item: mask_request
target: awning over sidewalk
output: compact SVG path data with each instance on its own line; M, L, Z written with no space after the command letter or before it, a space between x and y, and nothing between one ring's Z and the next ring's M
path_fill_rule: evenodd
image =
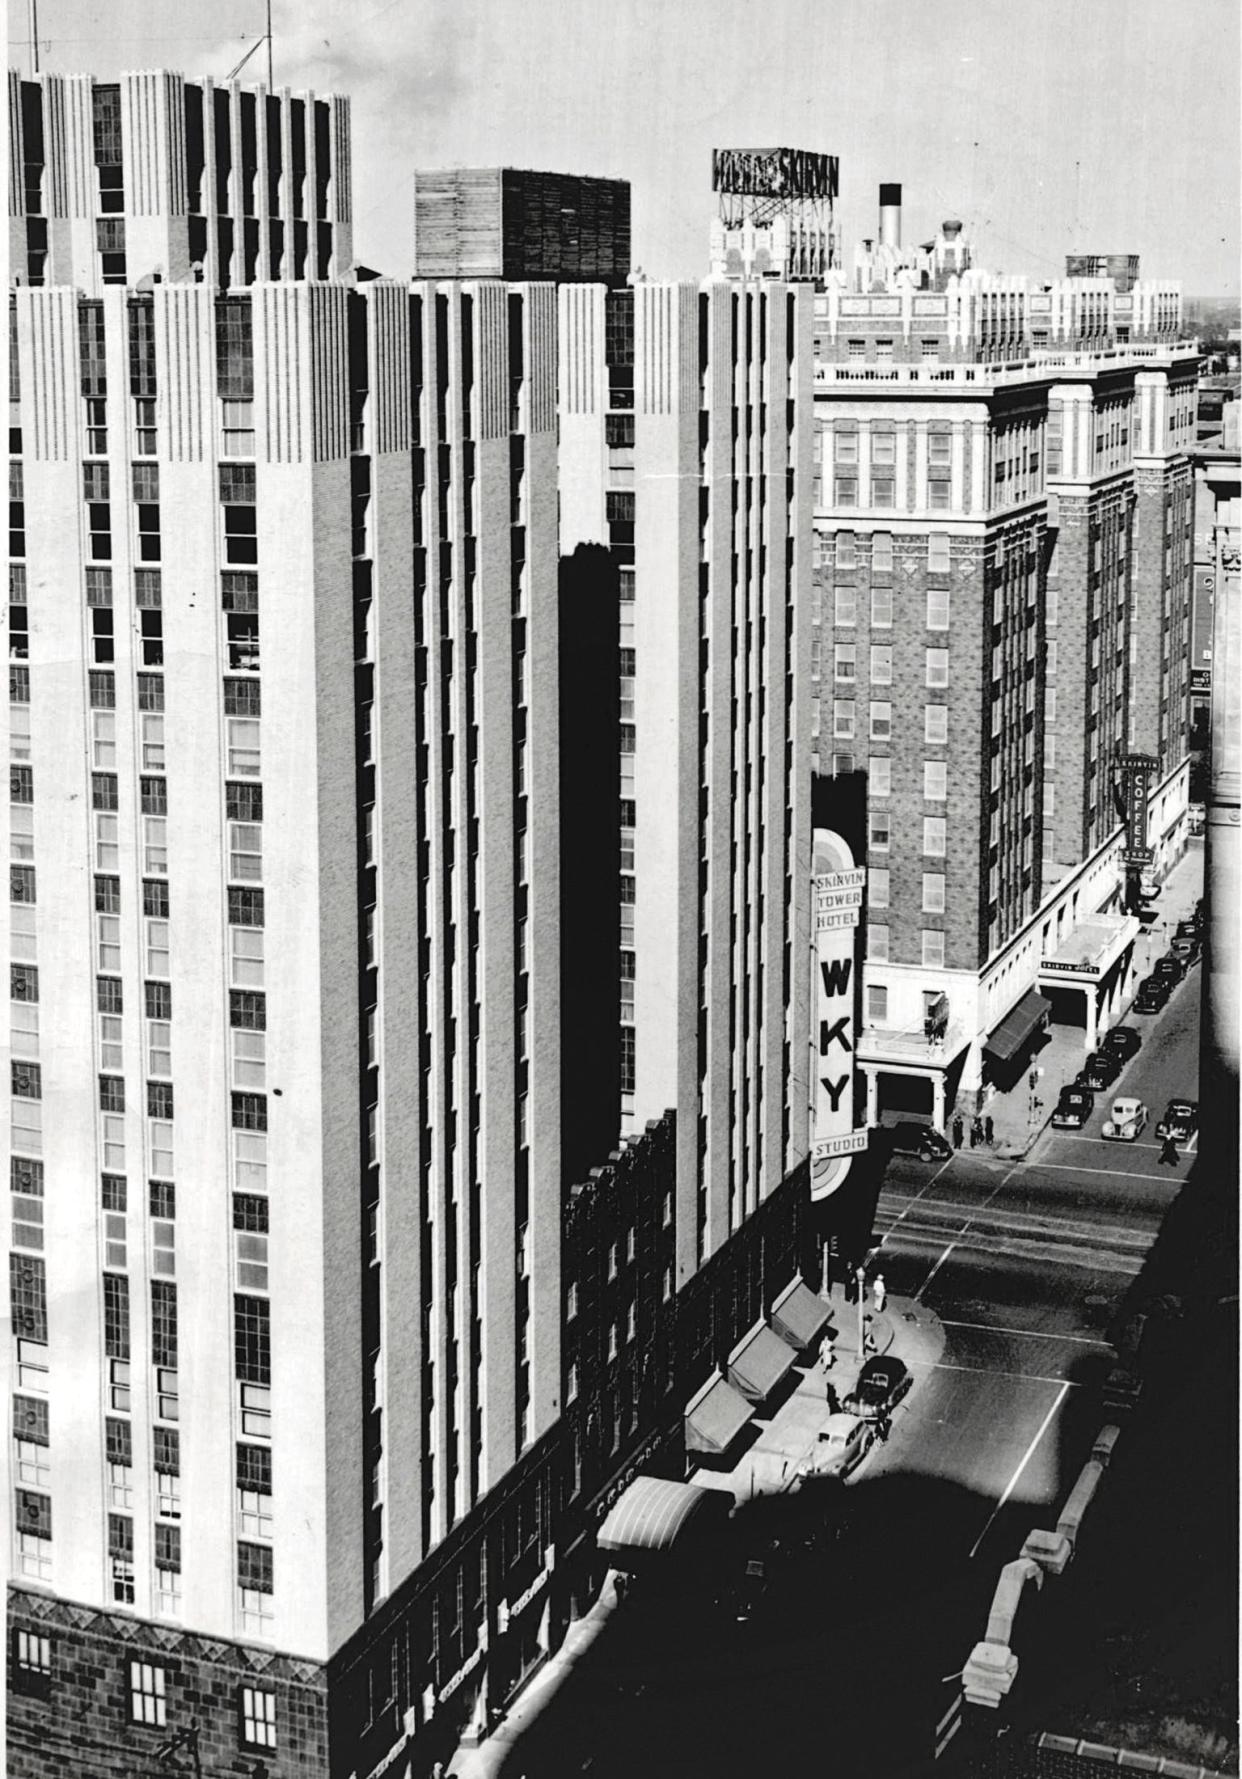
M671 1549L694 1519L703 1515L720 1514L722 1505L727 1513L730 1502L717 1491L647 1476L638 1476L628 1487L610 1511L597 1535L598 1549L612 1553L659 1552Z
M1025 1042L1051 1011L1051 1003L1035 989L1029 989L991 1033L984 1046L985 1053L1000 1063L1010 1062Z
M831 1309L799 1278L795 1278L779 1295L772 1305L771 1324L776 1333L792 1347L800 1351L806 1351L814 1345L830 1319Z
M727 1379L750 1402L762 1402L780 1384L795 1362L795 1354L788 1344L762 1320L745 1335L729 1356L727 1367Z
M719 1455L726 1453L751 1419L752 1411L749 1403L720 1373L716 1373L693 1398L685 1412L685 1444L687 1450Z

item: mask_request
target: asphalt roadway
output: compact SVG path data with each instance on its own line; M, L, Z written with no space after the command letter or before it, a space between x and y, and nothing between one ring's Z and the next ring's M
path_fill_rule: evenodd
M1044 1132L1026 1159L1014 1163L965 1149L941 1165L893 1157L880 1194L873 1234L890 1292L915 1299L941 1318L947 1343L898 1410L889 1442L873 1452L846 1486L739 1510L729 1564L779 1538L788 1565L769 1569L769 1591L742 1623L711 1577L657 1598L634 1597L611 1627L590 1672L576 1676L519 1764L532 1779L584 1774L599 1779L818 1773L880 1778L926 1772L933 1726L955 1690L955 1676L983 1628L997 1575L1033 1526L1052 1524L1104 1418L1100 1397L1121 1307L1196 1157L1186 1154L1176 1170L1162 1164L1153 1126L1174 1094L1197 1096L1200 971L1196 965L1155 1018L1129 1017L1144 1043L1080 1133ZM1099 1127L1117 1094L1139 1096L1149 1107L1149 1126L1134 1145L1104 1141Z

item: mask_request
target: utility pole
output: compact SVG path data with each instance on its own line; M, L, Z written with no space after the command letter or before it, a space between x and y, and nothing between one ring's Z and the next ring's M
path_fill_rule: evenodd
M866 1271L864 1263L859 1263L855 1272L858 1300L858 1348L860 1365L865 1360L866 1348L865 1305Z

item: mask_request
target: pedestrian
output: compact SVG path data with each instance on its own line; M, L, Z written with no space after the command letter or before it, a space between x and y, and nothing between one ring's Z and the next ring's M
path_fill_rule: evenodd
M984 1117L984 1133L985 1141L988 1146L993 1146L994 1142L994 1124L992 1116L989 1114Z
M1159 1160L1161 1164L1168 1164L1176 1168L1179 1164L1179 1158L1176 1139L1170 1134L1164 1140Z
M954 1116L952 1128L953 1147L959 1151L962 1147L964 1136L964 1123L960 1113Z
M980 1118L977 1113L972 1120L970 1128L970 1145L973 1150L983 1138L983 1126Z
M880 1315L884 1311L887 1295L887 1288L882 1274L877 1273L872 1285L873 1300L876 1313Z
M837 1392L832 1382L828 1381L826 1385L826 1400L829 1413L834 1415L840 1411L840 1404Z

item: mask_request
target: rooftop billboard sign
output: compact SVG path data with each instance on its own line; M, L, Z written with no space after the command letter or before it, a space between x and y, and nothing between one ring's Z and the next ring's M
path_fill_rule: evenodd
M838 192L838 157L810 151L778 147L769 148L713 150L713 190L727 194L783 198L835 199Z

